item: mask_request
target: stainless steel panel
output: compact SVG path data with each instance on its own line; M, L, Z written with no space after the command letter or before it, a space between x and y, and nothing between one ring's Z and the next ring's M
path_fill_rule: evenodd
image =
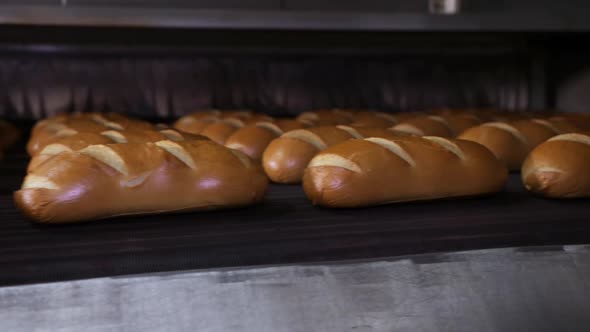
M251 9L280 9L280 0L67 0L67 6L71 7L84 6L109 7L121 7L144 8L158 8L162 9L189 8L199 9L206 8L227 8L240 9L244 8Z
M590 20L586 19L590 9L582 6L572 15L559 10L547 10L540 8L523 12L471 12L449 17L422 13L382 11L371 12L341 11L337 12L315 11L263 10L205 10L158 8L122 8L82 6L70 6L53 8L46 6L4 6L0 12L0 24L39 25L118 27L162 27L244 29L287 30L351 30L374 31L497 31L551 31L590 30Z
M98 279L0 288L0 324L3 330L12 332L47 331L77 332L82 331L178 331L223 332L227 331L284 332L323 332L450 331L454 332L523 331L589 331L590 324L590 249L586 246L503 249L403 257L380 261L311 265L279 266L260 268L183 272Z

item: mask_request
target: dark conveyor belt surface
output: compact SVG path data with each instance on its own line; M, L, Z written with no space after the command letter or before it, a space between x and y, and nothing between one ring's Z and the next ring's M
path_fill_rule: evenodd
M299 186L272 186L265 203L254 207L227 211L120 218L76 225L56 226L38 226L27 221L13 206L11 192L20 186L27 161L21 146L0 162L0 285L9 285L151 272L206 268L311 262L373 258L417 253L511 246L590 243L590 203L584 200L566 201L551 201L532 196L525 192L517 175L512 175L504 193L486 197L402 204L355 210L331 210L311 207Z

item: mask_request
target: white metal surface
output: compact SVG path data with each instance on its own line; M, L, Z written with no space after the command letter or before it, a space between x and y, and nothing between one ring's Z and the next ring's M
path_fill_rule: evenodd
M0 330L13 332L28 331L249 331L263 332L300 331L355 331L588 331L590 326L590 288L590 248L585 246L572 246L529 249L499 249L447 254L413 256L383 261L186 272L98 279L0 288Z

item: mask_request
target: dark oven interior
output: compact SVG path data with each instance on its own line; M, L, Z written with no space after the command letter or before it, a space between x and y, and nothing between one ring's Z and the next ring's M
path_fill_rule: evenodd
M119 111L141 117L171 119L201 109L251 109L277 116L291 116L306 110L332 107L349 108L371 108L392 111L415 111L439 107L480 108L496 108L508 111L556 109L581 111L585 103L579 92L588 51L586 34L563 33L387 32L323 31L238 31L177 29L11 27L0 32L0 116L17 119L37 119L63 111Z
M293 29L156 27L112 27L29 25L16 23L0 26L0 117L23 123L28 129L32 121L64 111L114 111L159 121L171 121L182 115L207 108L256 110L275 116L292 116L307 110L323 108L368 108L389 111L417 111L440 107L501 109L507 112L523 110L588 111L588 78L584 76L590 53L590 35L580 31L534 29L495 31L454 29L451 25L431 30L377 29ZM20 186L28 160L22 143L1 163L0 198L0 285L184 269L307 262L378 257L427 252L521 245L539 245L588 242L590 233L586 203L550 201L530 196L523 190L517 173L511 175L506 192L483 200L471 199L416 203L359 210L328 210L311 207L299 186L272 186L265 204L245 209L211 213L138 217L112 222L47 227L30 224L13 207L11 193ZM280 15L268 21L280 23Z

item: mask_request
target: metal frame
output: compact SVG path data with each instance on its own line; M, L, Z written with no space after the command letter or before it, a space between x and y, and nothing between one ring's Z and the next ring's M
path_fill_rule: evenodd
M218 10L147 8L74 7L41 6L0 6L0 25L40 25L63 26L126 27L190 28L219 29L305 30L347 30L370 31L590 31L590 20L582 19L583 13L575 18L563 11L538 10L534 9L524 12L469 12L458 15L432 15L425 13L408 13L390 12L386 13L317 11L226 9Z

